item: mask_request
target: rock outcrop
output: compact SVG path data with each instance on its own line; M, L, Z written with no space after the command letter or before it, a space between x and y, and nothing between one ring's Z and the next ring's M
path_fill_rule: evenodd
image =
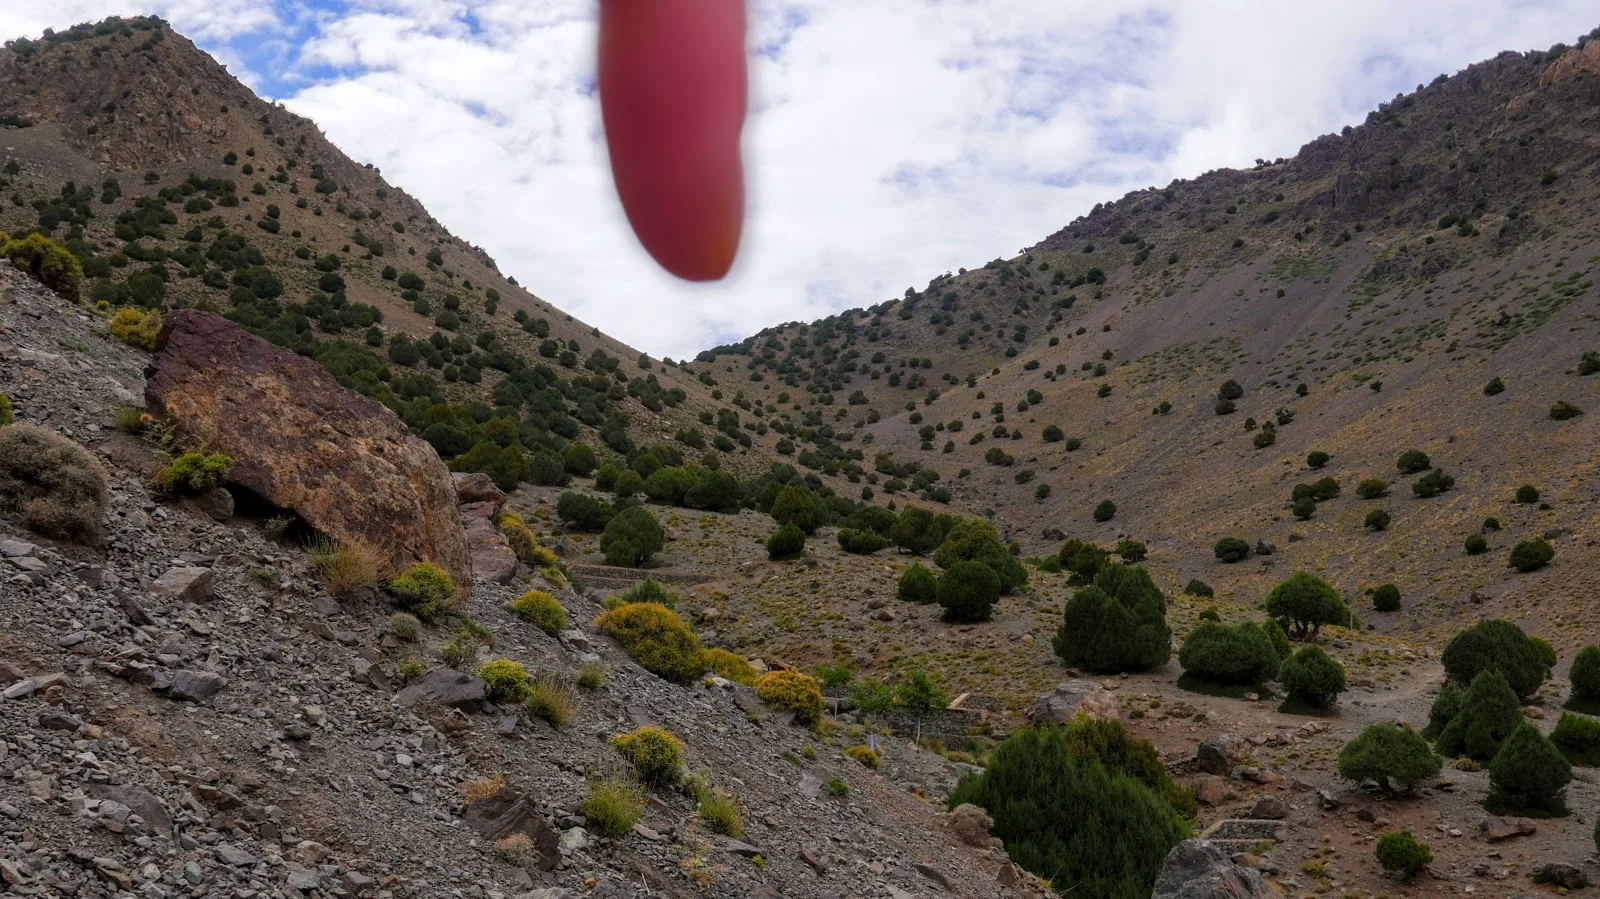
M254 336L222 317L192 310L178 310L167 317L147 375L146 398L149 407L170 417L183 433L236 460L230 479L275 506L292 510L314 528L338 540L365 543L385 555L398 567L428 560L446 569L464 588L472 583L467 543L458 518L452 477L429 444L412 436L391 410L340 385L320 364Z
M468 547L471 565L474 576L496 583L509 583L518 573L520 566L518 558L506 539L495 527L494 520L505 504L506 498L487 475L455 473L454 479L460 506L460 515Z
M1202 840L1186 840L1174 848L1167 857L1152 893L1152 899L1264 899L1278 895L1266 883L1258 871L1235 865L1215 844Z
M1583 74L1600 76L1600 39L1586 41L1582 47L1569 50L1552 63L1540 76L1540 87L1545 87L1575 78Z
M1065 725L1081 714L1100 719L1118 720L1121 716L1121 710L1114 695L1098 683L1087 679L1074 679L1058 685L1053 693L1040 696L1030 717L1035 723Z

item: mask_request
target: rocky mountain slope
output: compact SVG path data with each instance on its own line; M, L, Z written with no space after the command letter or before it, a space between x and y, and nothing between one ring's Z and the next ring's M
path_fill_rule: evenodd
M1600 497L1592 471L1599 383L1600 219L1595 212L1600 159L1600 40L1501 55L1383 103L1364 123L1311 141L1293 158L1208 173L1101 205L1017 257L938 276L903 297L808 324L791 323L701 354L695 367L809 404L855 428L875 470L868 479L881 500L941 501L988 516L1029 555L1053 552L1067 536L1111 546L1124 536L1148 544L1150 566L1170 588L1199 577L1229 597L1253 603L1290 570L1313 569L1352 597L1391 581L1409 598L1399 614L1362 613L1368 625L1425 642L1440 639L1481 613L1513 617L1566 649L1593 638L1594 551ZM1415 448L1456 479L1452 491L1420 499L1396 459ZM1546 536L1556 547L1555 563L1530 577L1507 567L1507 552L1518 540ZM1294 485L1332 476L1342 491L1301 520L1290 511ZM1243 564L1219 565L1211 546L1227 535L1277 550ZM1355 490L1367 478L1387 481L1384 495L1364 500ZM1489 551L1468 556L1463 541L1482 531ZM1589 414L1557 420L1551 410L1563 402ZM1363 525L1379 508L1391 518L1384 531ZM1522 485L1538 490L1536 502L1514 501ZM1109 499L1115 516L1102 522L1092 512ZM1231 381L1239 393L1219 409L1220 391ZM1306 462L1312 452L1330 457L1318 470Z

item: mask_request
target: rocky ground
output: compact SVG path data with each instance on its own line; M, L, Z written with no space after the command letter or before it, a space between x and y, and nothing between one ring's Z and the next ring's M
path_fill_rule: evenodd
M427 631L416 649L387 636L388 609L374 599L337 602L319 589L299 548L269 539L270 522L213 517L160 499L149 486L150 450L110 428L114 409L141 397L144 356L110 340L101 321L0 270L0 381L22 419L49 426L87 445L105 466L113 486L108 545L103 554L41 540L0 518L0 704L0 881L13 895L142 896L607 896L686 895L820 897L995 896L1027 893L996 878L1015 874L999 849L962 844L938 798L956 779L952 764L903 740L881 740L888 762L877 774L842 755L860 728L845 720L807 731L768 714L747 687L673 686L644 672L593 630L600 597L557 590L576 630L557 641L501 610L525 586L479 582L465 611L496 635L480 658L510 657L538 673L573 680L582 660L599 658L610 674L602 688L580 692L576 718L560 731L455 692L445 698L458 708L400 691L398 661L450 636ZM738 842L708 832L683 794L655 791L635 832L611 841L587 831L581 809L588 778L622 764L604 738L649 720L683 737L691 766L740 800L746 832ZM524 832L542 852L519 867L497 857L489 838ZM491 815L462 801L468 789L504 777ZM822 787L833 776L851 784L848 796L832 797Z

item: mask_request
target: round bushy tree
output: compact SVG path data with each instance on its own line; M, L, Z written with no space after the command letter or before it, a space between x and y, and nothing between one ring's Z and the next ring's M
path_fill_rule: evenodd
M1524 720L1517 696L1499 670L1489 669L1477 675L1462 699L1459 711L1442 730L1435 746L1443 756L1464 756L1486 763L1498 753L1503 742Z
M920 507L909 506L902 511L892 527L889 536L892 542L903 551L915 555L922 555L937 548L943 539L943 529L939 526L933 513Z
M1075 582L1084 583L1091 581L1110 560L1110 552L1098 546L1074 538L1067 541L1058 552L1057 559L1062 568L1071 573Z
M1250 547L1247 541L1240 538L1230 536L1219 539L1214 545L1214 555L1219 561L1229 564L1236 563L1248 557L1250 553Z
M1363 499L1375 499L1385 497L1388 493L1388 482L1379 478L1366 478L1359 482L1356 489L1357 495Z
M1185 586L1183 592L1189 595L1204 597L1214 597L1214 591L1212 587L1203 581L1196 579L1191 579Z
M1000 577L988 566L977 561L957 561L937 581L936 600L945 611L945 619L955 622L981 622L990 618L1001 589Z
M1364 527L1377 531L1381 531L1387 529L1392 520L1391 516L1386 510L1380 509L1374 509L1368 512L1364 520Z
M1229 626L1204 619L1186 638L1180 650L1179 659L1186 674L1194 675L1216 683L1249 685L1278 677L1280 659L1270 637L1258 626L1250 622Z
M1527 573L1543 567L1553 559L1555 552L1551 544L1540 537L1521 541L1514 546L1509 556L1509 565L1521 572Z
M1488 544L1486 538L1480 533L1475 533L1467 536L1464 541L1464 546L1465 552L1469 555L1480 555L1488 551Z
M849 528L840 528L836 536L839 546L846 552L854 554L872 554L884 548L887 544L887 539L875 531Z
M1393 584L1383 584L1371 591L1374 609L1380 612L1392 612L1400 610L1402 597L1398 588Z
M1350 611L1337 591L1325 581L1313 574L1301 571L1275 586L1267 597L1266 609L1269 614L1289 623L1293 636L1300 640L1313 639L1322 625L1345 625L1350 621Z
M1465 696L1465 690L1454 681L1446 680L1430 709L1429 722L1423 733L1428 739L1436 739L1446 726L1458 715Z
M787 560L797 558L804 553L805 532L793 523L781 525L770 537L766 543L770 561Z
M1003 840L1009 855L1020 867L1060 883L1072 883L1080 895L1106 899L1148 899L1167 853L1188 834L1188 826L1173 805L1163 797L1163 785L1148 779L1167 776L1158 764L1148 775L1127 763L1141 755L1127 752L1084 753L1084 741L1072 737L1077 724L1068 727L1020 728L996 748L982 773L963 782L949 797L950 808L967 802L984 808L994 821L993 834Z
M1272 642L1280 661L1287 659L1293 653L1293 644L1287 633L1277 619L1269 619L1262 626L1263 631Z
M631 567L643 564L664 547L666 540L665 531L648 510L641 506L633 506L618 512L605 527L600 542L602 551L606 556L607 564Z
M1281 664L1278 677L1279 681L1291 697L1307 704L1326 708L1336 701L1338 694L1346 689L1346 675L1343 666L1316 645L1309 645L1301 648Z
M897 595L899 599L919 604L931 604L937 601L937 581L930 569L915 563L900 576L897 587Z
M1404 879L1410 879L1423 869L1434 858L1431 850L1425 842L1416 840L1408 830L1383 835L1376 844L1375 854L1381 866L1387 871L1391 872Z
M795 484L790 484L782 489L773 501L770 514L780 525L794 525L807 535L812 534L820 523L821 514L818 502L808 489Z
M1429 456L1419 450L1412 449L1401 454L1396 462L1398 470L1406 474L1411 474L1427 470L1432 467Z
M1315 515L1317 508L1317 504L1315 500L1307 496L1294 501L1291 507L1292 513L1297 520L1308 520Z
M1515 497L1516 502L1522 504L1533 504L1538 502L1540 497L1540 491L1531 485L1523 485L1516 490Z
M1550 741L1571 764L1592 767L1600 765L1600 721L1586 715L1564 712L1550 736Z
M890 539L897 520L895 513L881 506L870 504L859 506L844 523L849 528L872 531Z
M1330 457L1328 453L1320 451L1314 451L1309 453L1306 459L1307 465L1313 469L1321 469L1330 461Z
M1117 510L1116 504L1107 498L1097 505L1093 512L1093 517L1096 522L1107 522L1111 520L1115 517Z
M990 523L981 519L967 519L952 527L934 554L933 560L939 567L948 569L960 561L976 561L992 569L1000 580L1003 590L1008 592L1027 583L1027 571L1014 556Z
M1498 797L1521 809L1555 810L1560 808L1561 793L1572 779L1571 764L1531 723L1524 721L1515 728L1488 764L1491 787Z
M1600 646L1591 645L1581 649L1574 659L1569 676L1571 683L1572 697L1588 701L1600 701Z
M1171 656L1171 634L1165 619L1166 606L1164 597L1146 570L1112 563L1102 568L1090 584L1076 591L1064 609L1063 620L1053 641L1054 650L1067 664L1097 673L1145 670L1165 663Z
M1518 697L1530 697L1548 677L1555 661L1540 642L1530 637L1513 623L1497 619L1485 619L1458 634L1448 642L1440 658L1450 679L1463 684L1471 684L1482 671L1493 669L1498 671Z
M1389 793L1410 793L1419 785L1440 772L1443 760L1430 749L1423 736L1410 729L1386 721L1369 726L1341 749L1336 763L1339 776L1359 782L1374 779Z

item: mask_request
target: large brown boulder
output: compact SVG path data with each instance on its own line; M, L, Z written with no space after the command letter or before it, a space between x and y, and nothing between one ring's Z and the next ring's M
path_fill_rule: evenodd
M471 588L471 568L451 475L429 444L413 436L388 408L341 386L320 364L254 336L224 318L190 309L168 314L146 377L147 406L171 417L181 432L236 460L230 479L276 506L291 510L319 531L341 541L365 543L390 559L396 568L427 560L445 568L462 588Z

